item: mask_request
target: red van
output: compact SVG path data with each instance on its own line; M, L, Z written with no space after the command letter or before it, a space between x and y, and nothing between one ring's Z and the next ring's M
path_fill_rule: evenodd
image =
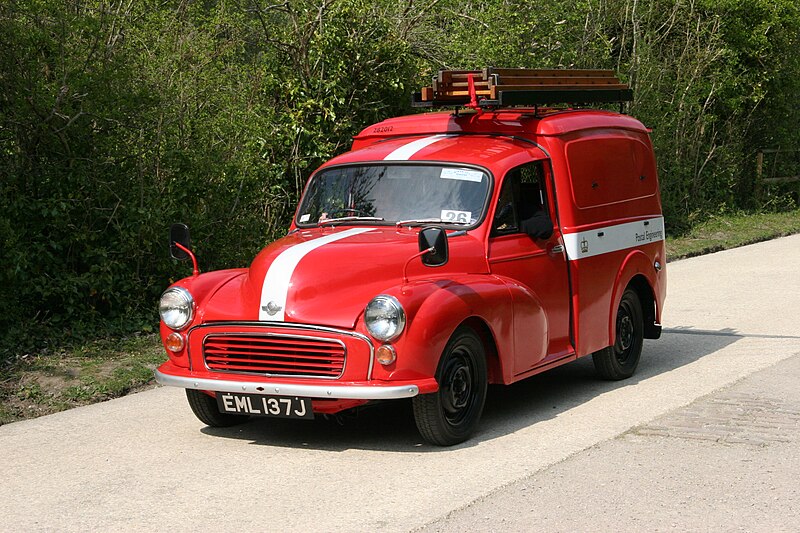
M630 91L606 71L557 71L485 69L481 71L444 71L414 99L417 106L452 106L456 110L424 113L387 120L369 127L356 136L351 150L322 165L309 179L288 234L260 252L249 267L198 274L186 227L176 224L170 233L173 256L194 260L195 273L169 287L160 300L161 333L169 359L155 371L158 383L185 388L190 406L199 419L210 426L229 426L253 416L306 418L353 409L372 401L411 398L418 431L430 443L449 446L466 440L479 424L489 384L509 384L591 354L600 377L617 380L631 376L638 366L644 338L658 338L666 287L664 232L655 159L647 129L638 120L620 113L577 106L630 100ZM564 101L572 107L543 107Z

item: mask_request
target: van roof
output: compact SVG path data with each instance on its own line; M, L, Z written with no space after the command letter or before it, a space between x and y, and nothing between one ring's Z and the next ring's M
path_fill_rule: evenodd
M538 109L514 108L473 112L434 112L417 114L388 119L368 127L355 136L353 149L357 149L380 139L401 136L470 133L513 135L522 137L543 136L558 136L589 129L605 128L624 129L644 133L650 132L642 123L630 116L614 112L594 109Z
M479 166L501 172L534 159L543 159L548 157L537 145L520 137L457 133L451 134L415 134L396 136L368 143L336 157L324 164L321 168L337 165L367 163L399 163L408 162L415 163L432 162Z

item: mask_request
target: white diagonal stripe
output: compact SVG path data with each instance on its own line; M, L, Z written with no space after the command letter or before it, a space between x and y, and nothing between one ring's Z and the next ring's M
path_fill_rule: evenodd
M259 312L259 321L284 321L288 294L291 284L291 278L299 262L308 254L314 250L326 244L368 231L372 228L353 228L347 230L301 243L291 247L281 253L274 259L267 272L262 287ZM271 302L280 308L275 314L271 315L264 309Z
M418 152L424 148L440 140L450 137L450 135L442 134L438 134L410 142L396 149L387 155L383 160L408 160Z

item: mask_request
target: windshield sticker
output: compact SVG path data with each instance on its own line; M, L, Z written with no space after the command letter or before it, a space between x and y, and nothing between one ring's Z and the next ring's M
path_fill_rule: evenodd
M309 221L311 216L310 214L304 214L299 218L299 222L301 223L305 223Z
M442 210L440 218L443 221L447 222L464 223L468 223L472 222L471 216L471 212L469 211L446 210Z
M442 168L440 176L441 179L451 179L463 181L467 181L479 183L482 182L483 176L483 172L474 170L451 168Z

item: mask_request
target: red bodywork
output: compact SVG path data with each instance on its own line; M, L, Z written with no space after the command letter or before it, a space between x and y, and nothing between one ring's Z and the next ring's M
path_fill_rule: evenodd
M449 239L449 263L439 268L425 267L419 259L409 261L404 282L404 266L418 250L419 227L366 224L308 227L295 219L287 236L267 246L247 268L212 272L184 279L175 284L191 291L196 312L189 326L181 330L186 348L169 356L156 375L162 383L206 390L312 396L315 412L335 412L375 399L405 397L437 391L435 372L444 347L456 328L467 322L480 334L488 353L489 382L508 384L609 346L615 340L615 313L625 287L635 287L644 305L646 336L657 337L666 287L663 223L653 152L646 127L632 117L604 111L574 110L545 112L519 109L475 114L430 113L387 120L366 129L356 136L351 150L331 160L319 169L380 162L418 141L419 148L393 164L450 163L483 169L493 181L485 217L465 235ZM535 239L524 233L493 235L491 229L502 185L510 170L535 161L543 162L547 203L555 232L547 239ZM263 339L285 343L301 351L313 345L336 354L314 361L314 371L274 374L269 365L254 369L243 361L240 372L212 370L208 358L215 342L231 338L257 344ZM396 361L385 366L375 361L374 352L382 343L369 336L364 323L364 306L380 293L395 297L404 308L407 322L403 334L391 342L397 353ZM287 264L286 299L278 320L265 319L263 295L266 276L277 260ZM161 323L162 338L173 332ZM429 137L441 136L426 146Z

